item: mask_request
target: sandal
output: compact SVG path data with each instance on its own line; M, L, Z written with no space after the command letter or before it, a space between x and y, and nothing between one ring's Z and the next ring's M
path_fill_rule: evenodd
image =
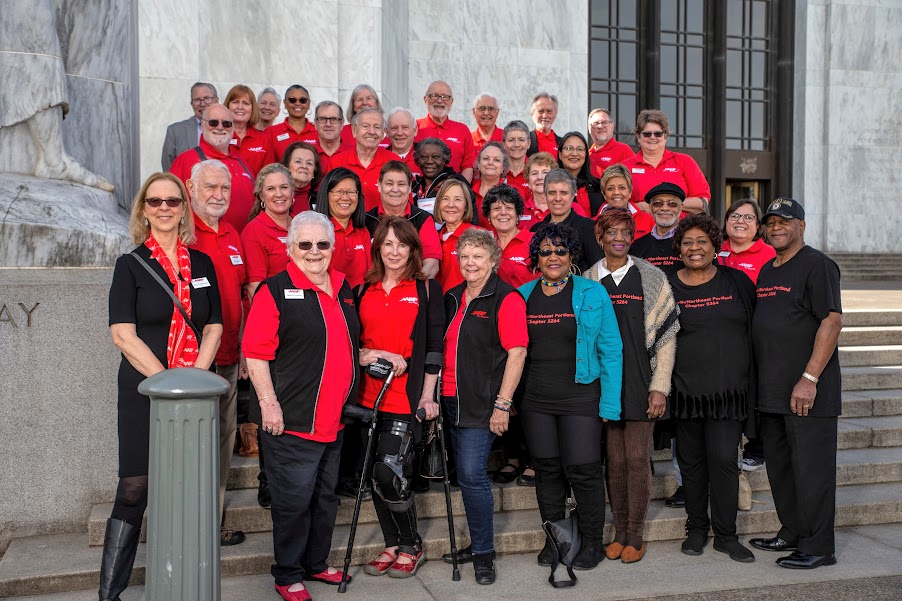
M397 559L397 555L391 552L386 549L377 557L364 566L364 572L369 575L376 576L380 576L386 574L393 565Z
M505 484L512 482L520 476L524 468L522 468L511 463L506 463L502 468L493 475L492 480L494 483ZM512 468L511 471L503 471L507 468Z

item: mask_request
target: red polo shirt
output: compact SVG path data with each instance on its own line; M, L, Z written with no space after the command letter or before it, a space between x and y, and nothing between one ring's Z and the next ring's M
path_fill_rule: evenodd
M503 142L503 128L499 128L496 124L488 140L484 139L478 127L472 131L472 137L476 154L478 154L488 141L492 141Z
M480 227L492 231L490 220L483 215L482 208L484 199L484 195L480 193L481 179L475 179L475 177L471 185L476 201L476 205L474 208L477 214ZM506 177L502 177L498 183L508 183Z
M651 232L655 225L654 219L650 214L640 210L630 201L628 204L630 214L633 218L636 227L633 239L633 241ZM599 215L609 206L605 202L601 207L598 214ZM681 219L685 215L681 214Z
M227 166L231 175L231 184L230 205L224 217L240 234L248 222L248 217L254 202L254 191L255 175L249 172L250 166L246 169L242 162L232 156L221 153L203 139L198 144L206 158L219 160ZM192 148L177 156L170 169L170 173L176 176L186 185L191 176L192 167L203 160L193 148Z
M409 279L400 282L386 294L380 281L370 285L358 305L361 328L360 348L381 350L398 354L408 359L413 351L412 335L419 309L419 300L415 280ZM407 393L408 372L406 371L400 376L396 376L385 395L380 410L385 412L410 415L411 411L410 403ZM361 383L359 399L362 405L371 408L384 382L380 380L364 375Z
M194 213L194 218L196 241L189 246L206 254L213 262L220 294L222 308L223 330L220 345L215 358L216 364L225 366L237 363L239 359L239 335L242 316L242 288L247 280L243 249L239 234L228 222L220 220L218 232L212 229Z
M589 156L591 172L600 179L605 169L611 166L622 162L635 156L635 153L629 145L616 140L612 137L603 147L599 148L594 145L589 149Z
M429 218L425 220L419 231L420 240L423 246L423 258L426 259L432 258L441 261L443 254L442 247L434 219L429 214ZM412 211L412 205L408 202L403 215L409 219ZM381 222L382 216L386 214L383 206L380 201L377 211Z
M463 281L458 259L457 254L457 243L461 234L468 229L474 226L470 223L461 223L453 232L448 233L444 225L438 233L442 249L442 257L439 271L435 278L441 285L444 293Z
M552 129L547 135L537 129L535 131L537 140L538 152L546 152L552 154L557 161L558 156L558 144L555 132Z
M299 213L304 211L311 210L310 189L310 184L301 189L296 189L294 196L294 202L291 207L289 213L292 218Z
M654 187L664 182L668 182L678 185L686 192L686 197L701 197L707 200L711 197L709 184L695 161L688 155L665 150L664 154L660 163L655 168L644 161L641 151L622 163L630 172L633 182L631 201L637 203L644 201L645 194Z
M738 253L732 251L730 240L726 238L723 243L721 251L718 256L722 264L742 271L756 284L761 267L776 256L774 248L765 242L763 238L759 238L747 249Z
M365 209L369 210L381 204L381 197L377 185L381 168L388 162L392 160L401 160L398 155L381 147L377 148L375 155L368 166L364 167L361 163L356 151L356 147L352 147L348 150L343 150L332 157L330 161L330 169L335 169L339 167L345 167L357 174L361 181L364 195Z
M351 124L345 124L342 128L340 134L340 146L339 151L356 148L356 140L354 137ZM390 140L386 134L379 146L384 149L390 149Z
M410 168L414 178L415 179L423 174L420 168L416 163L414 159L414 149L412 146L409 151L404 155L399 158Z
M473 169L476 158L476 152L471 132L465 124L447 118L442 124L437 124L428 113L427 116L417 120L418 130L417 141L430 137L435 137L443 140L449 147L451 151L451 159L447 164L459 174L465 169Z
M349 221L348 227L344 228L334 218L330 218L335 231L335 245L331 263L331 267L344 273L349 285L353 288L363 283L366 273L372 266L371 238L368 230L364 227L354 228L353 223Z
M527 282L531 281L537 277L530 268L529 245L533 236L527 227L518 231L517 235L512 239L502 251L498 272L498 276L504 281L514 287L518 287Z
M281 123L273 125L267 128L263 133L269 138L269 152L266 163L281 162L283 156L286 149L294 142L305 142L315 146L318 146L318 133L310 120L306 120L305 125L301 132L297 132L290 126L287 120Z
M345 319L338 293L345 276L341 273L333 270L329 271L334 297L328 295L312 283L292 261L286 267L292 283L307 294L316 294L321 307L326 329L326 340L324 373L330 376L322 378L315 406L313 433L291 431L285 430L286 434L317 442L334 442L343 426L340 422L342 409L352 384L357 366L353 365L351 344ZM279 332L280 315L268 287L263 287L256 296L246 324L242 346L246 357L266 361L273 361L279 345Z
M261 211L247 226L241 235L247 263L247 282L260 282L281 272L289 261L286 244L287 238L287 231L273 221L265 211Z
M508 172L505 177L507 183L517 189L524 201L531 195L526 176L525 169L515 176L512 172Z
M267 158L269 150L269 138L265 133L252 127L249 127L243 139L239 139L238 135L233 133L233 138L230 143L230 154L239 156L249 167L252 171L255 178L259 171L267 164Z
M328 154L322 147L320 142L318 141L316 146L320 162L320 170L322 174L328 173L331 169L331 158L341 151L341 146L332 154Z

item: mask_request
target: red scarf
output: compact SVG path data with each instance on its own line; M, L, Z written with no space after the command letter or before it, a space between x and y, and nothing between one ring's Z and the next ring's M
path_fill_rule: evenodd
M187 248L179 239L176 252L181 280L177 275L170 260L159 244L151 234L144 243L151 250L151 257L162 266L174 288L174 293L181 303L189 319L192 314L191 298L190 294L191 278L190 256ZM173 303L173 313L170 325L167 347L167 360L169 368L180 367L193 367L198 357L198 340L177 307Z

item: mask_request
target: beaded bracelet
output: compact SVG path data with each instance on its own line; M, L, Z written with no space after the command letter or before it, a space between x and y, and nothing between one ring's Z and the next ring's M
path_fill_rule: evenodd
M496 404L494 406L495 410L496 409L506 413L510 411L510 408L502 405Z
M500 395L500 394L496 396L496 400L497 399L507 403L508 405L512 403L512 399L507 397L504 397Z

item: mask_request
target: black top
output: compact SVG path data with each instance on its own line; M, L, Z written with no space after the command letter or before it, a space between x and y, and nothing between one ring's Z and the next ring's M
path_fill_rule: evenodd
M523 409L558 415L597 415L600 396L600 381L596 380L590 384L576 384L576 348L577 326L572 302L573 286L568 284L560 293L546 297L539 283L527 299L527 327L529 336L528 361L525 378Z
M675 273L670 279L674 297L680 308L680 330L677 335L676 359L673 374L672 407L674 416L679 419L703 418L743 420L747 417L750 383L748 367L752 359L749 338L750 313L746 308L736 283L747 287L747 294L751 296L754 286L749 278L743 274L743 281L731 276L725 271L731 268L718 268L713 278L704 284L693 286L683 283Z
M579 215L571 210L569 214L561 223L570 227L575 231L580 240L582 247L582 257L576 264L582 273L586 271L603 257L603 251L598 243L594 233L594 222L590 219ZM535 232L541 223L548 223L551 219L550 212L544 219L531 227L529 230Z
M649 420L647 412L648 408L649 386L652 375L649 356L645 344L645 332L644 297L641 278L638 268L633 265L618 285L610 274L601 280L612 301L623 344L622 415L623 420ZM661 419L667 419L669 415L669 408Z
M764 265L760 272L757 285L757 303L753 324L753 338L759 378L759 411L789 415L791 391L802 375L813 351L815 336L822 321L832 312L841 313L840 272L835 262L819 251L805 245L791 260L776 268L772 260ZM839 416L841 412L841 377L837 348L833 353L819 379L815 401L809 415L825 417Z
M678 255L673 249L673 237L660 240L655 238L650 232L634 241L631 246L629 253L634 256L645 259L653 265L661 269L669 276L673 275L677 271L683 268L683 264Z

